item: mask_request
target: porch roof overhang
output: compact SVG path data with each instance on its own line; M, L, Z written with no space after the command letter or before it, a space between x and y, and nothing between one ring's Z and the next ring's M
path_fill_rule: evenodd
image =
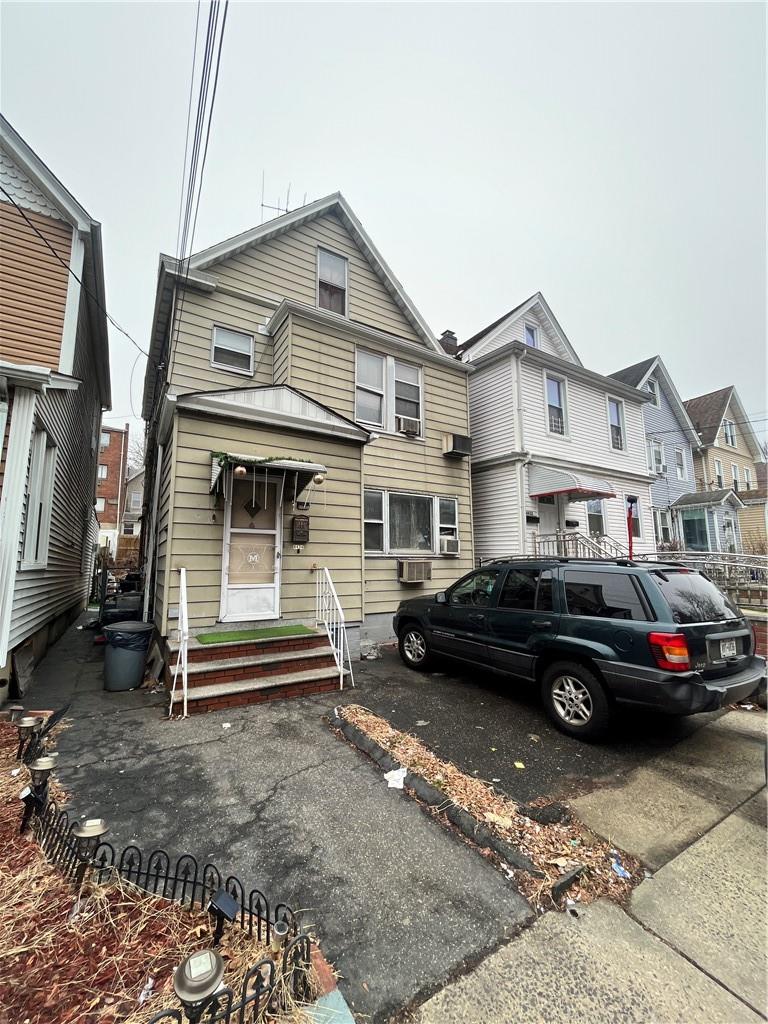
M696 509L703 509L730 504L735 510L744 507L744 503L738 495L731 489L726 488L707 492L690 492L682 495L673 502L671 507L677 510Z
M303 491L315 474L327 475L327 467L320 463L296 460L289 458L282 459L269 456L261 456L222 452L211 452L211 472L210 491L215 488L222 473L228 465L238 465L260 467L266 470L274 470L296 474L296 493Z
M569 501L583 501L599 498L616 497L616 492L613 486L606 480L595 478L569 470L536 465L530 465L529 470L529 497L540 497L558 495L566 495Z

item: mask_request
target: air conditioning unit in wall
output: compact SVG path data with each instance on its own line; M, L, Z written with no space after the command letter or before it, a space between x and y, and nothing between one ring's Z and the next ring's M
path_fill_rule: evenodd
M432 576L432 562L421 560L398 560L397 566L398 570L398 580L402 583L419 583L431 580Z
M455 458L464 458L471 455L472 446L470 437L466 435L462 435L447 433L443 435L443 453L446 457Z
M400 416L395 417L397 431L411 437L415 437L419 435L421 430L421 423L419 419Z
M659 468L659 472L661 476L666 476L668 471L667 466L666 464L662 463Z
M440 537L440 553L446 555L460 555L460 540L456 537L442 536L444 537Z

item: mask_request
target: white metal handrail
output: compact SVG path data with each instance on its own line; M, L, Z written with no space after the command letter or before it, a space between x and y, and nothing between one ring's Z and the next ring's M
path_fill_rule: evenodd
M680 551L667 549L637 554L636 559L680 562L689 567L702 570L718 582L737 584L768 584L768 556L729 552L684 550Z
M181 670L183 705L182 717L187 717L188 677L188 642L189 636L186 568L180 568L180 590L178 612L179 649L176 664L174 670L169 710L169 717L173 715L174 699L178 676Z
M621 558L628 557L627 552L611 538L605 537L596 538L587 536L577 531L559 531L553 534L534 534L535 554L540 555L553 555L574 557Z
M328 568L324 566L316 569L316 625L324 627L329 639L339 673L340 690L344 685L344 673L348 670L351 686L355 686L353 675L344 615L339 599Z

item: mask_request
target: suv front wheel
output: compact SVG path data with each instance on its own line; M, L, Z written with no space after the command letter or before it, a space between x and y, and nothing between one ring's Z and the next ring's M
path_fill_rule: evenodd
M594 674L579 663L571 662L561 662L552 665L545 670L542 681L542 697L548 714L561 731L582 740L594 740L606 734L611 718L611 709L602 684Z
M414 623L404 626L399 632L399 652L403 661L408 667L419 670L426 670L432 662L432 656L423 629Z

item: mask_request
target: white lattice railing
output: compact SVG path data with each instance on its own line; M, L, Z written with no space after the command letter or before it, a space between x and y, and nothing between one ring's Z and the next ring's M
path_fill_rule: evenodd
M348 672L351 685L354 686L354 682L344 614L329 571L327 567L321 567L316 570L316 624L324 628L329 638L339 672L340 690L344 685L344 673Z
M179 649L176 664L174 670L172 687L170 699L169 717L173 714L175 693L179 674L181 674L182 696L182 717L187 717L188 675L188 643L189 637L186 568L179 568L180 588L178 614Z

